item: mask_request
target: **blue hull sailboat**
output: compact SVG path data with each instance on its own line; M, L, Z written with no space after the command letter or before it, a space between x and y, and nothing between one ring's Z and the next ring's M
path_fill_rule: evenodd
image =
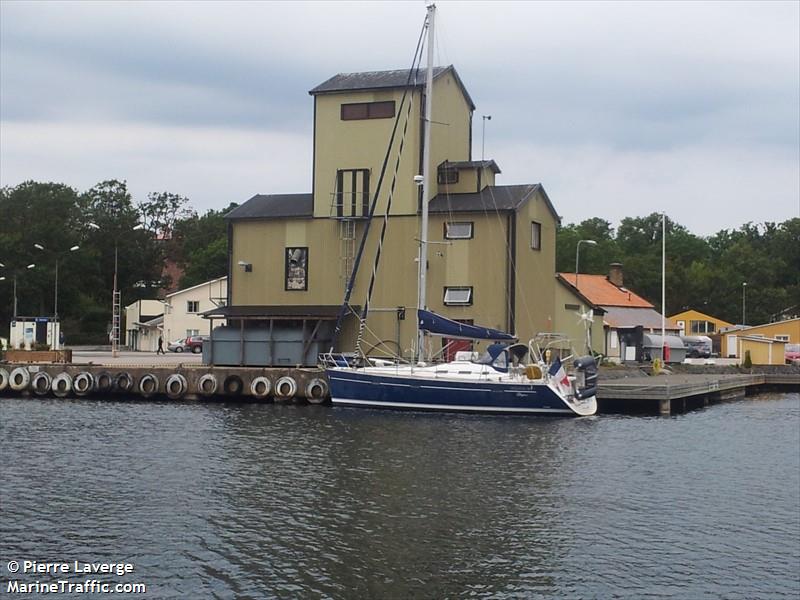
M328 378L333 405L341 406L504 413L585 416L594 414L597 409L596 397L597 365L592 356L576 358L563 337L555 334L541 334L526 344L517 343L516 336L499 330L456 322L427 310L425 301L428 222L428 202L422 201L418 264L417 345L415 361L407 362L370 358L365 355L324 354L319 358ZM483 356L477 357L471 352L457 352L454 361L430 364L422 362L426 336L492 341ZM431 121L435 5L429 5L426 19L428 63L426 72L425 119ZM368 230L364 233L336 326L334 340L340 331L349 303ZM423 175L414 178L423 185L422 198L430 198L430 127L425 127ZM369 293L360 313L360 326L364 328L387 221L384 217ZM370 223L378 197L376 190L370 211ZM568 375L565 368L572 360L572 373Z

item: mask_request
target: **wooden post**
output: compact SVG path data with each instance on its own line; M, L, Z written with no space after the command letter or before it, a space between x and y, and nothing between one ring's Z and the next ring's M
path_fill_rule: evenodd
M671 400L668 398L659 400L659 414L664 415L671 415Z

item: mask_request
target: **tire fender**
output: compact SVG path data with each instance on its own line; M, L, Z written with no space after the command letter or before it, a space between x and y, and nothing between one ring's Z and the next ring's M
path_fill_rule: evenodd
M298 389L295 379L290 376L283 376L276 381L275 388L275 395L276 399L285 400L289 400L296 396Z
M0 368L0 391L4 391L8 387L9 383L9 374L7 370L3 368Z
M198 392L204 396L212 396L217 392L218 386L218 382L216 376L211 373L206 373L199 378L197 385Z
M127 372L119 372L114 379L114 389L119 392L128 393L132 391L134 386L134 380L132 376Z
M27 389L30 383L31 379L30 373L26 367L18 367L13 369L9 377L9 385L13 391L23 391Z
M46 371L41 371L34 374L31 383L31 387L35 394L42 396L47 395L51 390L52 382L52 378Z
M158 392L159 382L158 378L149 372L141 377L138 383L138 390L141 395L147 399Z
M328 386L326 381L320 378L315 378L310 381L306 387L306 397L308 402L314 404L320 404L325 401L325 400L328 395Z
M73 390L77 396L87 396L94 388L94 376L88 372L81 372L73 379Z
M94 379L95 386L95 390L102 393L110 392L113 389L114 379L110 373L106 371L100 371Z
M71 376L67 372L62 372L55 376L52 381L51 387L54 395L60 398L66 397L72 390L73 381Z
M252 396L258 399L264 399L268 397L272 390L272 385L270 379L265 376L258 376L251 381L250 388L250 392Z
M187 379L181 374L172 374L167 379L165 383L165 390L168 397L176 400L182 398L185 394L187 390Z

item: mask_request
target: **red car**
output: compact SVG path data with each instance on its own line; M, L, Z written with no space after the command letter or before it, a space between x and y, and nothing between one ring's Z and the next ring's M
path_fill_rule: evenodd
M787 364L800 364L800 344L787 344L785 347L785 360Z
M187 338L184 345L185 345L186 350L195 353L202 353L203 343L209 339L209 336L205 335L199 335L197 336L191 336Z

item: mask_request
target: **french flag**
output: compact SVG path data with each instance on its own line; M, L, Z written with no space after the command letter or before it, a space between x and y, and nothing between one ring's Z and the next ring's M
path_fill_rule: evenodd
M549 369L548 374L556 380L563 393L567 393L571 390L570 381L562 364L559 357L556 357Z

